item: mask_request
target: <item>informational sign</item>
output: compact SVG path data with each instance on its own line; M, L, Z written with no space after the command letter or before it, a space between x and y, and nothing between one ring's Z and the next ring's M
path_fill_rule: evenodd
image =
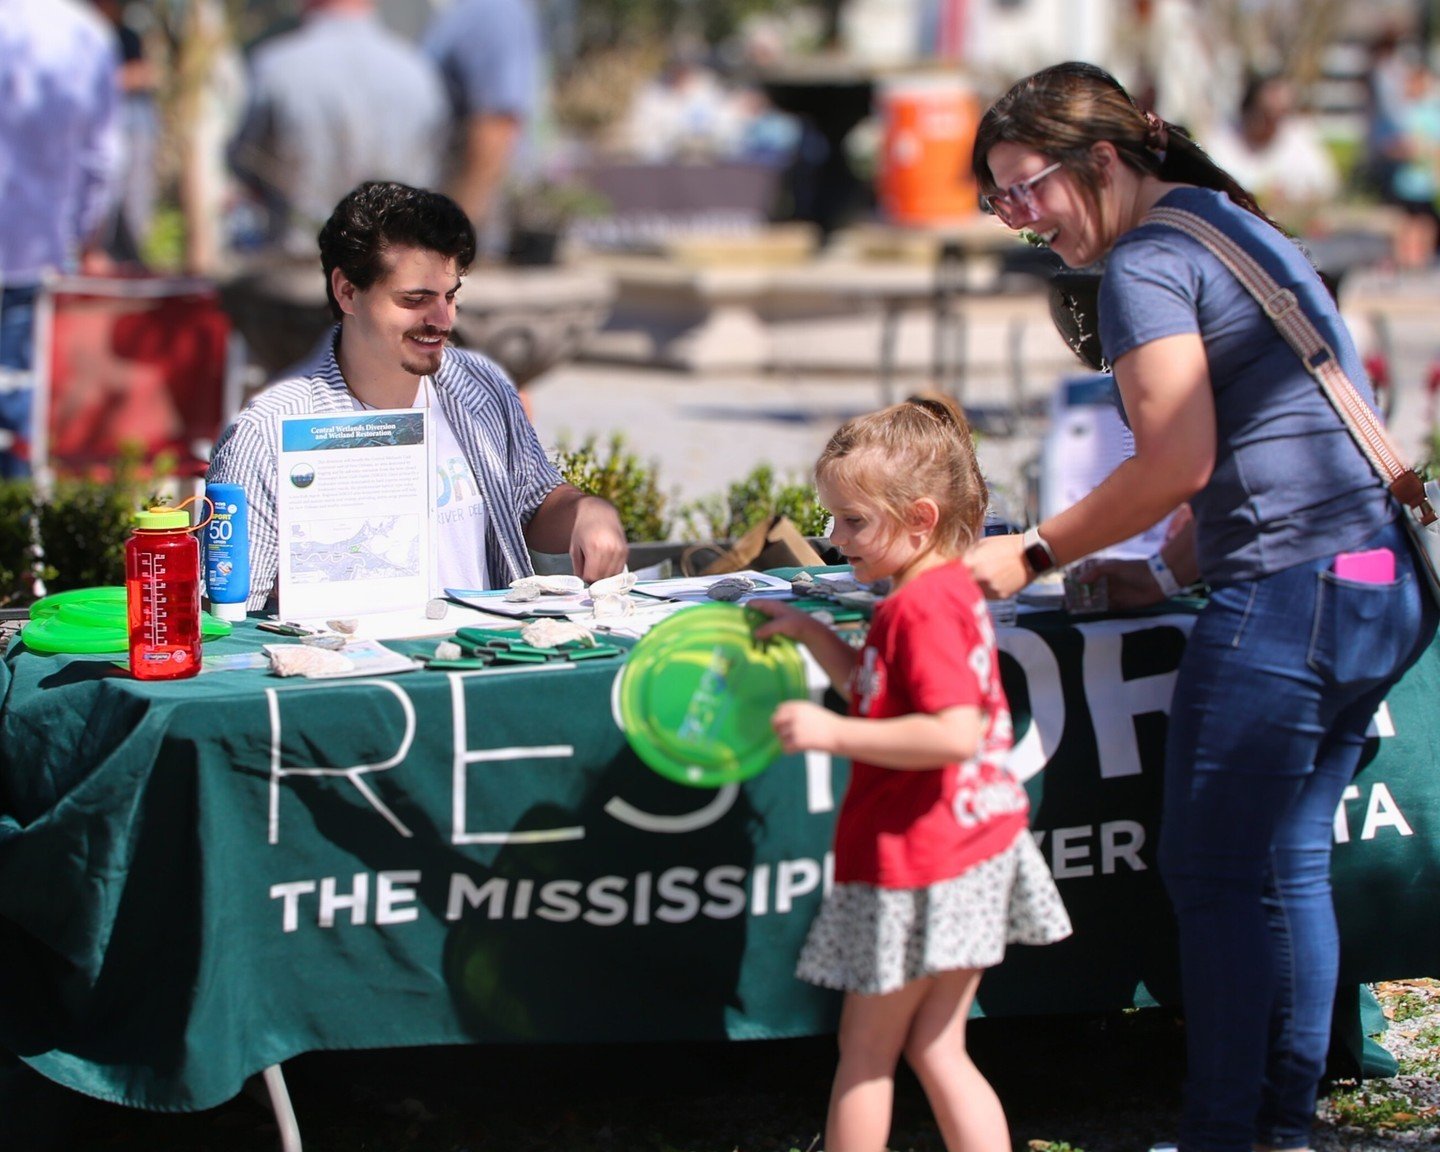
M431 529L433 446L428 410L376 410L281 418L278 484L279 550L279 601L281 616L290 619L345 617L414 607L429 598L434 560Z

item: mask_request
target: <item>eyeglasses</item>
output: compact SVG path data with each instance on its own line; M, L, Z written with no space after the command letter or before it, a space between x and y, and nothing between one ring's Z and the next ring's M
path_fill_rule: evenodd
M1030 177L1011 185L1003 192L981 197L980 202L983 209L994 214L1009 228L1017 229L1035 221L1041 215L1035 200L1035 189L1043 181L1063 166L1061 162L1056 162Z

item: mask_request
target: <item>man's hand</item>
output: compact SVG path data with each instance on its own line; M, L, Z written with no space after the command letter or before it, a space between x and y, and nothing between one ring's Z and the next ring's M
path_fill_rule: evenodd
M575 574L587 583L616 574L624 568L628 559L628 543L616 509L602 498L584 493L569 484L562 483L550 492L525 527L526 543L535 551L550 554L569 553Z
M569 550L574 572L587 584L614 575L625 568L628 558L628 544L618 514L612 505L598 497L586 496L577 503Z

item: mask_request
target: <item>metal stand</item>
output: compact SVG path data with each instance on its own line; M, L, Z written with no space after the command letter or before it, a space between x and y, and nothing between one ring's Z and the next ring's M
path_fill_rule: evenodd
M295 1115L284 1079L281 1065L277 1063L264 1069L262 1076L278 1126L282 1152L302 1152L301 1138Z

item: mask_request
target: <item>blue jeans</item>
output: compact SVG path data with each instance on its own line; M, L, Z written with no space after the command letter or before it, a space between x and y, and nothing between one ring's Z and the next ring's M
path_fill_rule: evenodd
M0 288L0 372L30 372L33 368L33 327L37 286ZM30 434L34 390L32 381L31 386L11 389L0 388L0 427L28 441ZM30 476L29 462L6 450L0 448L0 480Z
M1339 959L1339 941L1329 880L1334 814L1359 762L1369 721L1390 687L1427 647L1436 629L1437 610L1417 575L1402 524L1394 523L1376 533L1366 547L1390 547L1398 559L1394 584L1359 584L1335 578L1329 556L1261 579L1217 588L1196 622L1179 670L1169 727L1159 865L1178 920L1188 1061L1179 1142L1182 1152L1249 1152L1255 1143L1281 1149L1307 1147L1319 1081L1324 1071Z

